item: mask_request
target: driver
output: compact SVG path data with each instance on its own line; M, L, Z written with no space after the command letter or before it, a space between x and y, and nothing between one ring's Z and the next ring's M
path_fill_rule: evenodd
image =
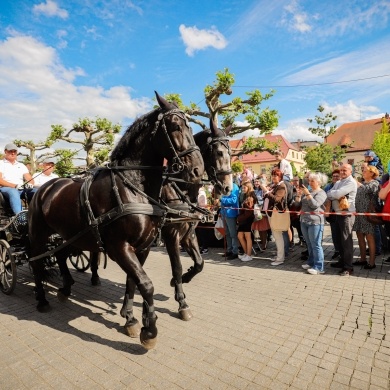
M4 159L0 161L0 191L8 201L12 210L15 215L22 211L22 206L21 199L25 194L30 200L35 192L33 188L33 182L32 177L27 168L24 164L17 161L18 147L13 143L8 143L5 147L5 152ZM24 185L22 184L28 182Z

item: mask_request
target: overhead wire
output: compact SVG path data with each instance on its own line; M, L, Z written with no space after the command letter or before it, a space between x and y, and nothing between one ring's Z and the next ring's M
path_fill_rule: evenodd
M330 85L346 83L356 82L374 79L382 78L386 77L390 77L390 74L387 74L383 75L369 77L356 79L338 81L330 82L317 83L307 84L283 85L270 85L266 86L266 85L262 86L262 85L258 86L242 85L233 85L232 88L287 88L304 87L308 87L326 85ZM196 105L198 105L203 102L206 98L202 98Z

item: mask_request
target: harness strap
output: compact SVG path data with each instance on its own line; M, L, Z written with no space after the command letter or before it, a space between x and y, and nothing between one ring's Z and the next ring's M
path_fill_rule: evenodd
M123 211L119 214L119 206L100 216L95 220L99 226L105 226L113 222L119 218L126 215L133 214L140 214L161 217L163 217L165 213L161 208L148 204L136 203L128 203L123 205ZM75 235L69 239L65 241L60 245L42 254L33 257L28 260L33 261L40 259L44 257L50 257L50 256L71 244L80 238L95 227L90 225L86 227Z

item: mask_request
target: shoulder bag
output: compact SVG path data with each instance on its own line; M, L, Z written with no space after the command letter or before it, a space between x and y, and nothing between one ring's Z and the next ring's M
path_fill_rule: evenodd
M271 230L278 231L286 231L289 229L290 225L290 216L287 209L285 211L281 212L274 208L270 220L270 224Z

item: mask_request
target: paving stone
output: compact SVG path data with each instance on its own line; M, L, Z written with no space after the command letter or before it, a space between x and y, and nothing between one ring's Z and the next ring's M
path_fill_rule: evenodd
M334 389L389 388L389 371L390 345L385 324L390 323L390 310L385 311L390 298L389 277L378 269L369 272L357 268L353 277L342 279L330 268L322 278L311 278L300 270L300 250L292 252L283 269L269 268L270 251L263 252L252 262L244 265L238 261L227 262L221 259L218 249L211 248L205 259L204 271L183 287L194 316L190 322L179 321L172 288L168 285L172 274L164 248L153 248L144 269L153 281L157 314L158 340L155 350L145 351L137 338L131 339L123 334L123 320L119 314L124 291L125 275L116 264L110 261L106 269L101 271L102 285L96 288L89 284L89 271L85 274L70 270L75 280L72 297L65 306L56 300L56 282L48 286L49 298L54 310L48 315L36 312L31 284L18 283L14 295L0 298L0 344L2 348L0 371L8 376L0 376L0 389L82 388L107 389L144 388L194 389L207 388L218 390L233 389ZM329 226L325 226L324 244L327 263L331 253ZM134 312L141 319L142 298L136 293ZM29 270L22 266L18 275L31 282ZM187 255L182 254L183 270L194 264ZM371 334L367 334L370 315L372 322ZM358 250L355 239L355 255Z

